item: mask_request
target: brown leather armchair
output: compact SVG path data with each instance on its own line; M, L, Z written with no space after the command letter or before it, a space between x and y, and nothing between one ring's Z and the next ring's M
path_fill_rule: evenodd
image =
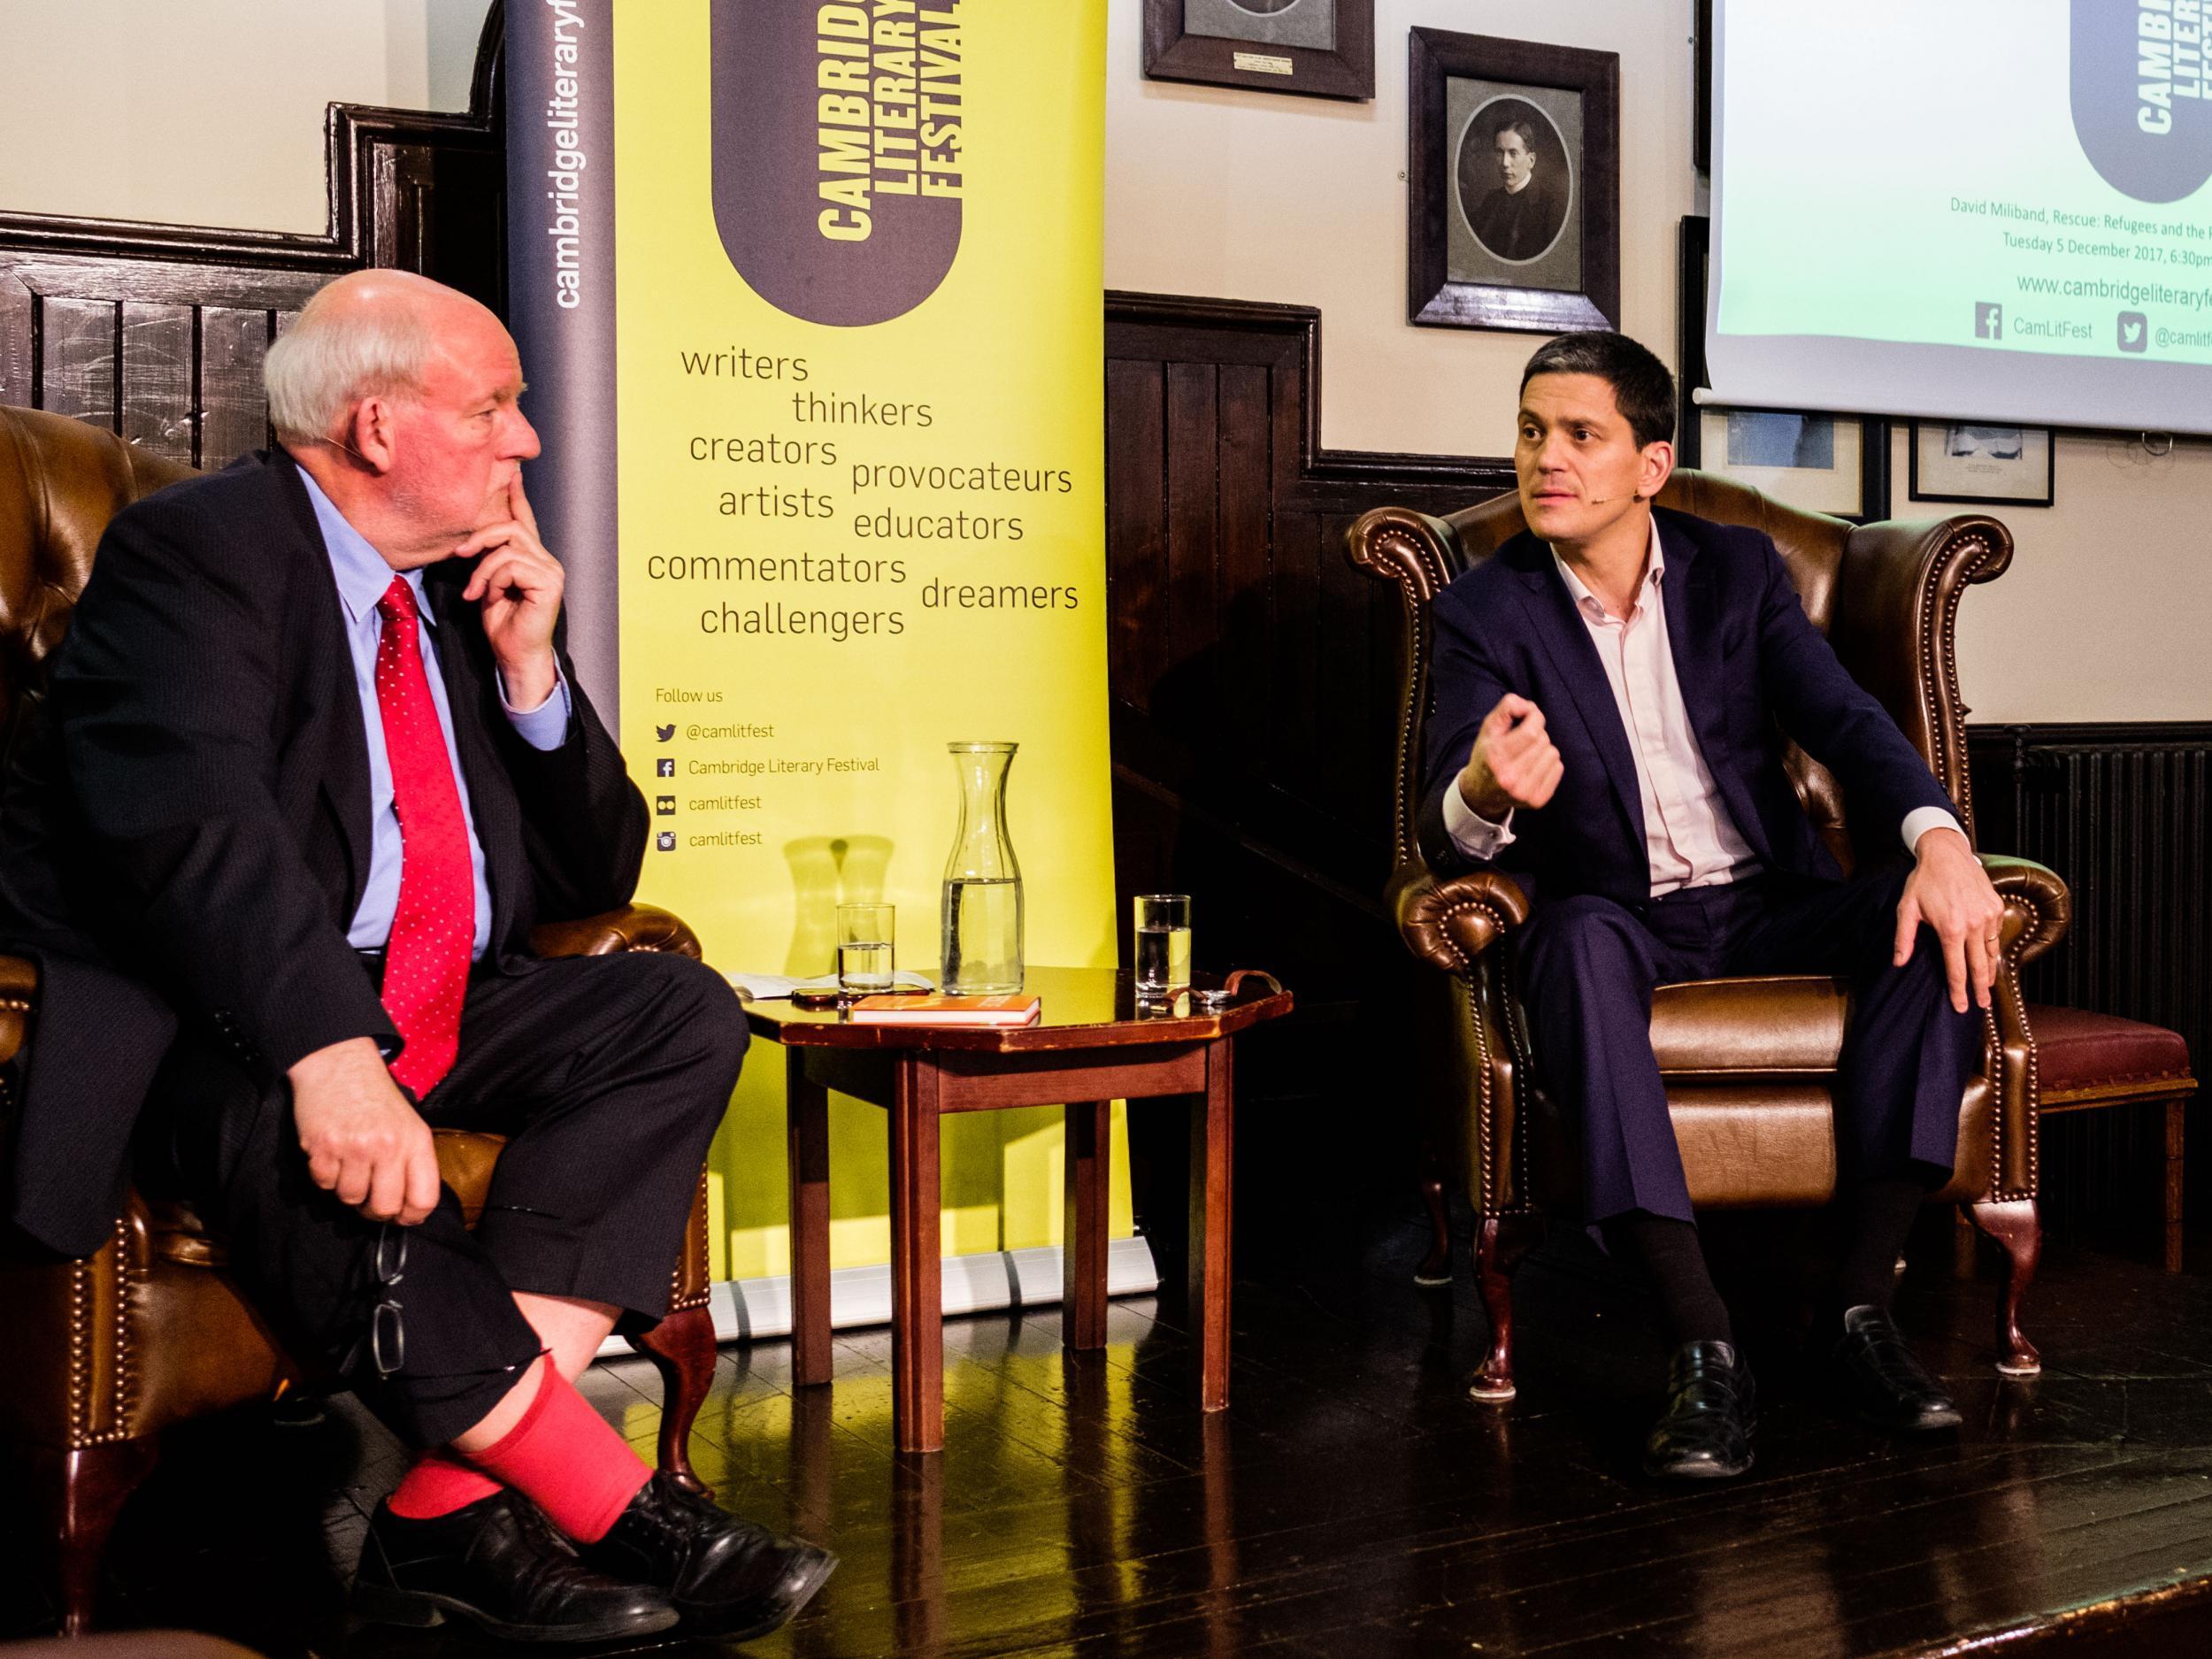
M1435 1149L1458 1128L1467 1189L1478 1214L1474 1262L1493 1338L1471 1390L1479 1400L1513 1397L1510 1271L1540 1235L1545 1204L1577 1188L1571 1131L1541 1094L1512 983L1510 952L1529 906L1509 877L1486 870L1440 880L1423 862L1415 831L1425 722L1430 710L1428 603L1447 583L1526 527L1517 496L1510 493L1442 519L1390 506L1365 513L1347 534L1354 566L1398 587L1404 610L1391 907L1409 949L1439 972L1425 976L1425 1102ZM1718 476L1678 471L1659 500L1663 505L1766 532L1775 540L1807 611L1858 681L1882 702L1949 792L1970 837L1974 823L1954 646L1956 608L1966 587L2001 575L2012 556L2009 533L1987 516L1860 526L1789 508ZM1810 1207L1834 1197L1836 1164L1831 1090L1848 1002L1843 986L1823 975L1737 978L1659 987L1651 1028L1694 1203L1701 1208ZM1987 1026L1986 1060L1962 1098L1955 1174L1936 1198L1955 1203L2007 1252L2009 1270L1996 1318L2001 1372L2033 1376L2040 1360L2019 1328L2019 1304L2038 1262L2035 1048L2020 992L2017 970L2061 938L2070 917L2068 889L2053 872L2024 859L1981 855L2005 903L2004 956ZM1833 776L1792 744L1786 763L1809 817L1846 870L1854 866L1852 829L1862 827L1870 846L1894 840L1895 826L1853 826ZM1417 1277L1433 1283L1449 1276L1440 1184L1427 1182L1438 1242Z
M0 1330L7 1333L9 1362L0 1367L0 1432L25 1463L35 1529L58 1547L57 1599L67 1632L88 1627L104 1546L126 1500L155 1464L158 1434L171 1424L272 1397L287 1386L323 1384L291 1361L224 1271L225 1243L187 1208L133 1194L107 1245L89 1258L60 1261L14 1237L0 1242ZM188 469L149 457L102 429L49 413L0 406L0 726L12 743L22 710L40 688L109 518L129 502L187 475ZM687 1455L689 1431L711 1383L716 1352L710 1314L704 1171L679 1260L672 1265L672 1312L658 1325L627 1339L659 1369L666 1394L658 1447L660 1465L702 1491ZM533 942L546 956L589 955L638 949L700 955L699 941L679 918L648 906L540 928ZM0 956L0 1148L8 1144L12 1061L36 1013L37 976L32 963ZM503 1141L496 1135L439 1132L439 1167L474 1222Z

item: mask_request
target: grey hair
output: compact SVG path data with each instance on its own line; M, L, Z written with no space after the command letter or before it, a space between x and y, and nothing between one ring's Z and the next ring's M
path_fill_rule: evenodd
M353 406L365 397L419 390L434 342L417 306L410 304L335 307L326 303L328 287L311 296L288 330L268 348L263 370L272 425L280 439L311 441L332 438Z

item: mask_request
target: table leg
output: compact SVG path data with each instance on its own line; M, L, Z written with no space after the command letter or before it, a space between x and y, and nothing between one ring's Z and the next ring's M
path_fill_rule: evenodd
M1107 1289L1107 1215L1110 1167L1109 1154L1110 1102L1096 1101L1065 1105L1063 1321L1064 1347L1074 1349L1093 1349L1105 1347Z
M892 1222L894 1422L895 1447L902 1452L935 1452L943 1444L943 1395L939 1078L935 1065L922 1054L902 1056L889 1118Z
M2164 1135L2166 1157L2163 1202L2163 1263L2166 1272L2179 1273L2184 1266L2184 1166L2186 1099L2170 1101L2165 1107Z
M794 1379L800 1386L827 1384L832 1380L829 1228L830 1205L826 1089L807 1078L805 1052L794 1048L787 1050L787 1146L792 1268L791 1287Z
M1231 1247L1231 1159L1233 1121L1233 1041L1225 1038L1211 1041L1207 1048L1207 1086L1205 1094L1192 1104L1191 1123L1189 1246L1189 1307L1199 1325L1202 1409L1210 1411L1226 1407L1229 1379Z

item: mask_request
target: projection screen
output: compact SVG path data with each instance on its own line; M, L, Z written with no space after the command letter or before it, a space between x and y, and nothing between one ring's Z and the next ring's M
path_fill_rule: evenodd
M2206 65L2206 0L1860 0L1848 7L1717 0L1712 265L1706 327L1713 403L2162 432L2212 433L2212 85Z

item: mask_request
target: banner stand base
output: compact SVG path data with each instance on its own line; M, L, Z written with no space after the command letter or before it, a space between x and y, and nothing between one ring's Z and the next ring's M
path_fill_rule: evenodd
M1062 1300L1063 1247L1045 1247L945 1257L941 1262L942 1311L946 1317L1055 1305ZM789 1276L778 1275L713 1284L711 1310L718 1343L787 1337L791 1330ZM831 1276L831 1324L836 1330L888 1325L891 1316L891 1272L887 1263L835 1270ZM1108 1290L1110 1296L1144 1294L1158 1289L1159 1275L1147 1241L1141 1236L1110 1240L1108 1248ZM599 1352L603 1359L632 1352L619 1338L610 1338Z

